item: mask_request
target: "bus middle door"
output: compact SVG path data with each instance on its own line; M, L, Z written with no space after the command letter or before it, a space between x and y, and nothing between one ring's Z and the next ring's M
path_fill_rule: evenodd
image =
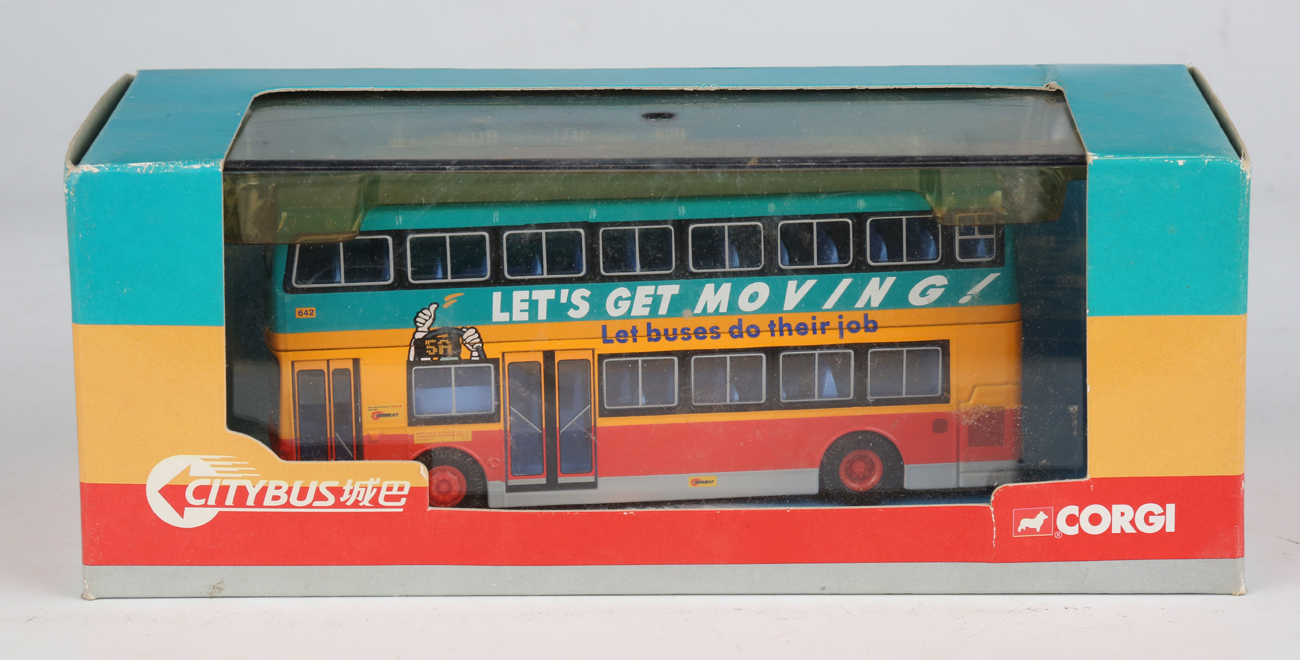
M312 461L327 460L358 460L357 401L355 383L356 364L354 360L314 360L293 362L295 416L297 435L294 460Z
M593 352L589 350L568 350L510 353L503 354L503 363L506 373L506 412L507 490L546 490L596 487L595 432L593 405Z

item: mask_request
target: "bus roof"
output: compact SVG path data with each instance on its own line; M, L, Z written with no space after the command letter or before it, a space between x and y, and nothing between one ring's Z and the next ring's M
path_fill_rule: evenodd
M366 215L361 227L362 232L401 229L454 229L466 227L510 226L564 222L629 222L809 215L872 212L929 212L929 207L921 195L910 192L883 192L809 195L755 196L560 202L458 204L420 206L386 206L373 209Z

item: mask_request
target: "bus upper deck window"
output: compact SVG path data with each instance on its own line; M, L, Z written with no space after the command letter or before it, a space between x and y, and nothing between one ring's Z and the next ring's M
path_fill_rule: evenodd
M996 228L992 226L958 226L956 234L956 254L958 261L967 262L989 261L996 257Z
M362 237L340 243L322 244L303 244L296 246L293 283L299 287L318 287L386 284L392 282L391 257L391 239L386 236Z
M488 278L488 234L479 233L411 235L408 240L409 279L414 282L482 280Z
M690 227L690 267L694 271L758 270L763 266L763 244L761 223L699 224Z
M613 275L644 273L669 273L674 267L673 230L671 226L652 226L648 227L606 228L600 230L601 262L602 274Z
M583 231L574 229L538 231L506 231L504 238L506 269L506 276L513 279L559 277L582 275L585 271Z
M851 242L851 222L846 219L787 221L779 225L779 264L785 268L821 268L845 266L851 262L852 253Z
M874 218L868 221L868 262L874 265L906 263L934 263L940 259L940 234L938 224L933 216Z

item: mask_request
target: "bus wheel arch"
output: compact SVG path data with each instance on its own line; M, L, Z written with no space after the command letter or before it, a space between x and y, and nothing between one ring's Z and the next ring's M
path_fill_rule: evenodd
M430 508L462 507L467 508L485 508L487 504L487 482L483 468L474 457L462 450L450 447L438 447L422 453L415 458L428 468L429 478L428 498Z
M819 494L853 504L867 504L876 502L885 494L902 490L904 486L904 463L897 447L890 439L878 433L870 432L853 432L840 437L824 452L819 471Z

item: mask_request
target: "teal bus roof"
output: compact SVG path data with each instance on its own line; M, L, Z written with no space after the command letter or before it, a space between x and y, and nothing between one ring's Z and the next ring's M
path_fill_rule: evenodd
M683 220L871 212L928 212L929 208L921 194L908 192L814 195L754 196L602 201L518 203L512 204L458 204L419 206L388 206L375 208L368 213L362 223L362 232L399 229L452 229L464 227L509 226L558 222L614 222Z

